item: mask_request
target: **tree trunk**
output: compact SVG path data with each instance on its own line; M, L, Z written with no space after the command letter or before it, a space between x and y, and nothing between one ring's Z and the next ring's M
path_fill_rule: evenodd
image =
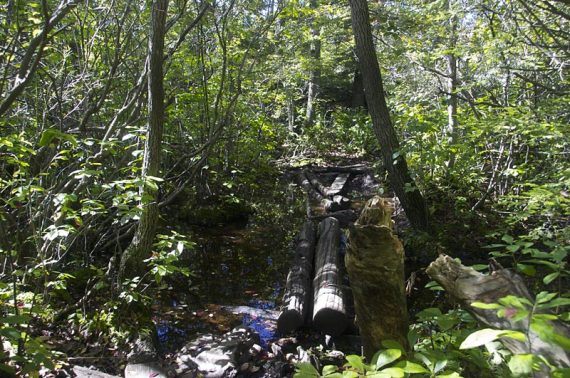
M168 0L155 0L152 5L151 28L149 42L148 105L148 121L143 160L142 177L146 183L159 175L164 116L163 58L164 54L164 40L166 28L166 19L168 4ZM120 283L123 278L138 276L144 273L145 267L143 260L150 255L159 214L158 203L158 191L154 189L155 185L144 184L140 187L142 212L133 240L122 256L119 273Z
M279 316L277 323L277 328L282 335L292 331L304 325L311 305L311 279L313 268L313 262L316 239L316 232L314 222L306 222L303 227L298 237L293 264L288 274L283 302L283 308Z
M355 46L360 68L362 74L368 110L372 120L374 132L381 148L384 165L388 172L390 181L413 227L422 230L426 230L428 226L427 210L423 196L417 188L409 173L406 161L400 149L399 143L392 123L384 95L381 74L374 47L369 17L368 5L366 0L350 0L352 23L355 40Z
M306 114L306 120L305 125L310 126L313 124L315 116L315 112L314 108L316 99L318 95L320 81L321 71L320 65L321 55L320 27L317 20L318 4L318 0L310 0L310 7L313 13L310 32L311 34L310 53L311 67L310 76L308 84Z
M313 324L315 328L327 334L334 336L342 334L348 325L348 321L346 313L344 296L341 285L341 272L339 263L339 248L341 231L337 220L333 218L327 218L319 224L319 235L316 249L315 266L315 276L313 282L314 296L313 319Z
M526 298L532 302L534 299L530 294L521 277L506 269L498 269L488 276L463 265L450 257L445 255L440 255L426 270L427 274L436 281L454 298L464 305L466 310L473 314L477 320L486 325L497 329L521 331L527 335L527 341L523 342L510 338L501 339L504 345L514 354L531 354L544 356L550 362L560 367L570 367L570 354L561 347L555 344L543 341L539 336L530 326L528 318L516 322L506 317L499 317L496 310L490 310L472 307L472 302L495 303L500 299L509 295ZM550 322L555 334L570 338L570 328L563 322Z
M454 146L457 142L457 127L458 123L457 118L458 101L457 96L458 85L457 64L457 57L455 54L455 50L457 43L457 26L458 22L456 14L450 17L450 34L449 45L451 52L446 55L447 64L448 100L447 108L448 120L446 131L449 146ZM456 157L454 152L451 152L447 165L449 169L453 168ZM451 5L452 0L448 0L447 3L448 12L452 12Z
M394 340L407 347L408 326L404 271L404 249L398 238L393 235L391 218L392 208L385 200L379 197L375 197L368 201L359 218L349 232L349 243L345 259L345 263L350 279L354 300L358 326L360 330L365 356L370 359L381 347L381 342L389 339Z
M365 107L366 103L363 83L362 76L359 70L355 70L352 88L351 107L354 108Z

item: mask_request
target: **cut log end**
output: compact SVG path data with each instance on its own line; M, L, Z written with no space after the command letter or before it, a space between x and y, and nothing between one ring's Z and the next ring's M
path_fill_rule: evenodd
M304 325L304 318L298 310L284 310L280 315L277 322L277 328L279 333L283 335L291 332L296 330Z
M328 308L324 308L316 313L313 319L313 326L317 329L329 335L333 336L337 336L342 334L346 329L348 325L348 320L347 315L343 312L336 310Z

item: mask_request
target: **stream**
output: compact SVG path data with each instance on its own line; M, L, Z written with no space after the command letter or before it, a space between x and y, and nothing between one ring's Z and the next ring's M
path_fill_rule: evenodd
M291 243L303 219L303 201L296 199L293 193L281 194L270 193L267 199L257 200L268 204L250 214L246 221L222 223L210 226L194 225L182 222L172 222L176 225L169 228L187 237L196 244L192 250L185 253L180 259L191 268L192 274L189 280L180 277L169 282L169 286L153 307L153 317L158 332L161 351L166 354L176 351L189 340L203 333L222 334L239 325L250 327L261 336L261 347L267 347L268 342L275 339L275 312L281 299L292 252ZM279 182L277 187L293 190L285 183Z

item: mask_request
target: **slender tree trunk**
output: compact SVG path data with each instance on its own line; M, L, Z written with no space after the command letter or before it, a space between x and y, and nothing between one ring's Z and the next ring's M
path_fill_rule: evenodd
M142 176L145 182L159 175L161 146L163 130L164 116L163 60L164 52L164 40L166 28L166 19L168 4L168 0L154 0L152 7L151 26L148 57L149 61L148 84L148 122L143 161ZM130 245L125 251L121 260L119 278L132 277L143 274L145 268L143 260L150 255L159 213L158 206L157 190L153 189L154 185L145 184L140 189L142 197L141 204L143 208L135 235Z
M311 9L314 13L311 28L311 40L310 49L311 69L308 87L306 113L306 126L309 126L313 124L315 116L314 112L315 101L318 95L321 72L320 64L321 66L321 50L320 29L317 20L318 0L311 0L310 5Z
M458 123L457 118L458 100L456 95L458 87L457 62L458 61L454 51L457 44L457 25L458 21L455 15L450 18L450 42L449 46L452 51L446 55L448 73L447 71L448 93L448 104L447 108L448 116L448 122L446 130L446 134L449 146L454 146L457 142L457 129ZM447 165L449 169L453 168L456 159L455 154L451 152ZM448 0L447 5L448 11L451 11L451 0Z
M354 73L354 77L352 87L352 91L351 106L352 108L365 107L366 103L364 89L363 84L362 75L357 68Z
M428 226L427 210L423 196L417 188L409 173L406 161L401 151L395 130L394 130L384 95L381 74L373 42L367 0L349 0L351 9L353 30L355 38L356 51L363 80L368 110L372 118L373 130L380 144L384 165L388 172L391 183L413 227L425 230Z

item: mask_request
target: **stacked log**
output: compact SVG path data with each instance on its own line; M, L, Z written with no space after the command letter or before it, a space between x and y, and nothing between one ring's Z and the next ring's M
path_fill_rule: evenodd
M391 207L386 200L379 197L373 197L366 205L359 219L349 231L349 242L345 259L345 263L349 276L353 294L358 326L360 330L365 356L370 359L381 347L381 342L385 340L395 340L406 348L408 327L404 272L404 251L401 242L392 233Z
M340 194L345 187L349 177L349 174L337 175L342 176L329 187L324 186L313 173L309 171L306 171L300 174L300 181L301 185L310 196L320 203L326 212L335 212L348 209L350 206L350 200Z
M285 334L303 326L308 316L309 310L311 306L311 280L313 268L313 262L316 239L316 231L313 222L306 222L297 238L297 242L295 250L295 257L287 278L283 303L283 308L277 322L277 327L280 333Z
M350 173L342 173L338 175L337 175L335 179L331 185L325 190L325 194L329 196L334 196L342 194L342 193L346 187L347 182L350 176Z
M341 230L340 232L339 222L334 218L326 218L319 225L319 237L315 254L315 276L313 280L314 299L313 314L313 326L317 329L332 336L340 335L346 328L348 324L343 293L341 285L341 274L339 264L339 249Z

